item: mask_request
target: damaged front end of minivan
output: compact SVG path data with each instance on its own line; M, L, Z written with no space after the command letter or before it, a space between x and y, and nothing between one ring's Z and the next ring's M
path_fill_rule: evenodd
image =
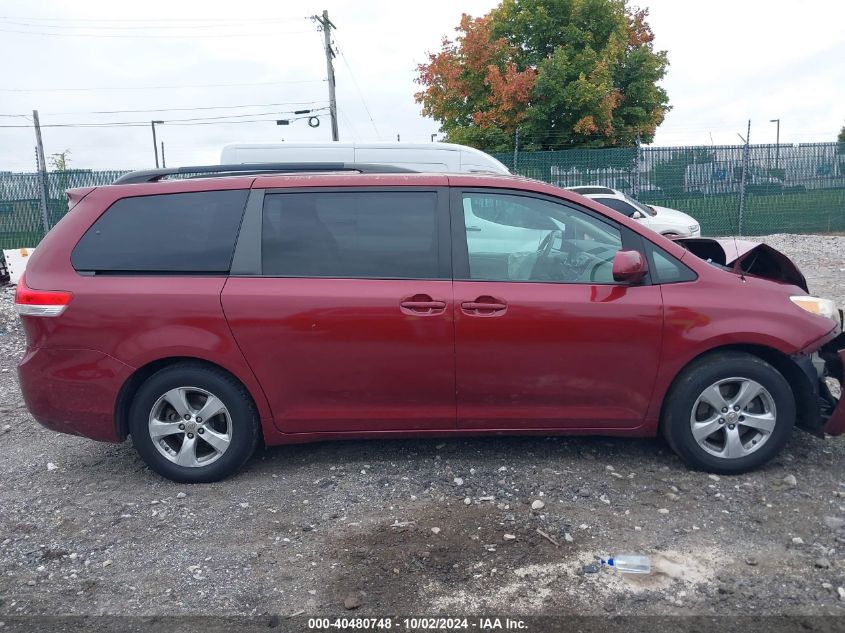
M845 318L841 309L832 315L838 326L832 331L837 334L818 348L812 347L791 358L807 378L807 388L812 396L808 406L799 413L798 425L803 429L817 436L845 434L845 403L842 399L843 386L845 385ZM746 240L703 238L681 238L674 240L696 256L716 266L741 275L751 275L794 285L809 293L809 288L805 277L791 259L779 251L765 244Z
M826 433L830 435L839 435L845 432L845 402L842 398L843 387L845 387L845 334L840 333L837 337L822 347L817 353L823 364L820 374L820 391L819 395L820 405L820 412L818 424L818 433ZM842 323L842 311L840 311L840 323Z

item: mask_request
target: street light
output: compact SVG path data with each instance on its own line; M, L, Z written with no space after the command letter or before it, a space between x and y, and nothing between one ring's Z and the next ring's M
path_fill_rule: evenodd
M156 138L156 134L155 125L165 123L161 120L152 120L151 122L152 136L154 148L155 158L155 164L156 168L159 168L159 163L158 146Z
M775 170L777 170L779 166L779 140L780 118L770 120L770 122L776 123L776 147L775 166Z

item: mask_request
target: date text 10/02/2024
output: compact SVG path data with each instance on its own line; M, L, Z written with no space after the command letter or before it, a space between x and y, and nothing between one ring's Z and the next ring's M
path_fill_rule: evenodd
M437 617L411 617L403 618L381 617L370 618L308 618L308 628L316 631L327 630L387 630L395 628L401 630L476 630L483 631L506 630L527 630L527 622L517 619L493 617L461 618Z

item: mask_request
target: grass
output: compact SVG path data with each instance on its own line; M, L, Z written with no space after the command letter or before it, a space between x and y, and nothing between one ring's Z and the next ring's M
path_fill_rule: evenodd
M845 189L829 190L812 190L804 192L792 192L763 195L753 194L746 195L746 210L743 218L742 235L757 235L777 233L825 233L845 231ZM651 203L686 212L698 220L702 227L702 233L708 235L733 235L738 233L739 195L735 194L703 197L678 197L655 200Z

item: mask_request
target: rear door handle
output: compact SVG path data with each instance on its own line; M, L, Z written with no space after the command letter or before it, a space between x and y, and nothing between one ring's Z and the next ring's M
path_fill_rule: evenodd
M505 313L507 309L507 303L500 299L488 296L477 297L475 301L462 302L461 305L463 312L471 316L499 316Z
M400 308L403 313L417 315L430 315L442 313L446 307L445 301L436 300L428 295L415 295L400 301Z

